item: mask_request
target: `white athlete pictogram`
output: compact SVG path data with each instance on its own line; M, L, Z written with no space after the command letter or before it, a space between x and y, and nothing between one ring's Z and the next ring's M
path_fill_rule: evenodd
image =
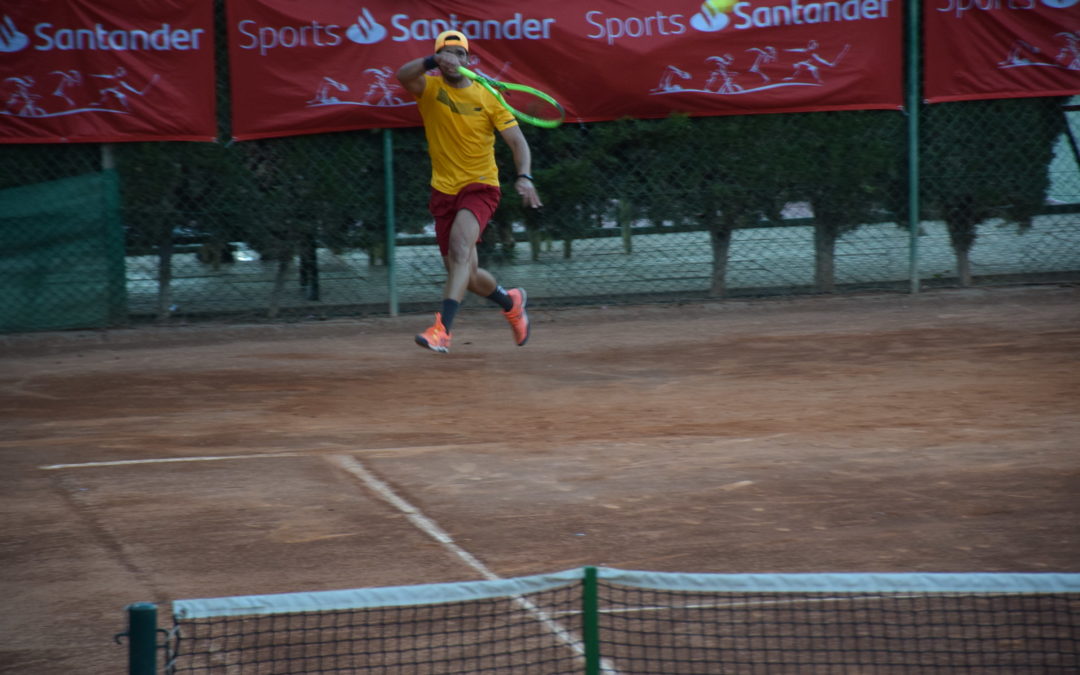
M358 82L346 83L337 78L323 76L317 85L314 97L306 101L307 107L343 106L400 107L416 105L415 101L408 100L394 78L395 69L390 66L365 68L362 72L362 79ZM470 58L469 67L479 74L490 79L500 79L509 70L510 62L502 62L498 72L493 76L484 71L479 64L479 58L474 56ZM363 96L358 96L359 100L349 100L342 95L352 91L364 91ZM367 22L365 30L369 30L376 24Z
M652 90L653 92L674 91L683 89L674 83L675 78L686 80L691 78L691 75L685 71L673 65L669 65L665 69L657 86Z
M734 83L734 78L740 73L731 71L727 68L735 61L731 54L726 54L721 57L715 56L711 56L706 59L706 63L713 63L713 69L708 78L704 87L706 91L713 91L724 94L742 92L742 87ZM718 88L713 88L717 80L721 80Z
M1005 59L998 63L998 67L1008 67L1022 65L1027 65L1033 63L1032 59L1020 56L1023 52L1032 55L1041 53L1039 48L1021 39L1014 40L1014 42L1009 54Z
M997 68L1002 69L1032 67L1048 67L1075 71L1080 70L1080 31L1076 32L1061 31L1053 35L1053 37L1042 42L1042 47L1023 39L1016 39L1005 58L996 63ZM1057 52L1051 60L1050 54Z
M342 81L343 78L334 78L324 75L320 79L313 97L306 101L307 107L347 106L398 107L415 104L404 99L400 94L400 89L393 77L395 71L389 66L367 68L361 72L361 76L357 76L358 81ZM351 100L346 93L364 91L364 95L351 94L359 100Z
M65 93L64 89L69 86L78 86L84 81L81 72L75 69L66 71L52 71L50 74L59 76L59 80L57 85L53 92L53 95L64 99L70 108L75 106L75 101Z
M22 77L9 77L4 80L14 86L14 90L7 100L8 107L17 108L16 116L25 117L41 117L46 112L35 103L43 97L30 91L35 85L35 79L29 75Z
M113 73L94 74L90 76L104 81L105 85L113 82L112 86L104 87L98 90L99 98L90 106L103 106L110 97L114 98L125 110L130 109L128 98L128 93L143 96L158 81L159 75L155 74L144 88L139 89L126 82L127 70L120 65Z
M332 78L324 76L317 89L314 98L306 102L310 105L334 103L340 101L337 97L329 94L331 89L343 92L347 92L350 88L342 83L338 82Z
M728 53L706 57L705 62L710 68L698 82L705 81L698 85L680 85L675 83L676 79L689 80L697 79L693 73L671 64L665 66L658 85L649 92L653 95L680 93L693 93L728 96L742 96L765 90L789 87L817 87L825 85L827 70L835 67L850 51L851 44L843 44L831 60L821 56L818 52L823 46L816 40L811 40L804 46L780 49L772 44L750 47L737 54ZM749 72L756 76L753 80L749 80ZM785 71L788 76L779 78Z
M810 73L815 82L821 83L820 69L821 65L831 68L835 67L847 52L850 45L845 45L838 55L831 61L827 60L819 55L817 51L820 46L816 40L810 40L805 48L786 49L785 52L807 54L806 58L795 63L793 72L783 80L789 81L797 79L801 72L806 72Z
M1063 66L1069 70L1080 70L1080 31L1072 33L1068 32L1059 32L1055 36L1063 39L1065 43L1061 48L1057 56L1057 60L1065 65Z
M394 90L398 85L391 83L394 72L391 67L386 66L380 69L376 68L367 68L364 72L373 76L374 80L364 96L364 100L369 102L375 99L374 106L398 106L404 103L403 99L394 95Z
M764 82L768 82L772 79L761 71L761 67L770 63L777 61L777 51L775 47L771 46L767 46L763 48L754 47L745 51L751 52L756 54L754 62L752 66L747 70L760 76Z

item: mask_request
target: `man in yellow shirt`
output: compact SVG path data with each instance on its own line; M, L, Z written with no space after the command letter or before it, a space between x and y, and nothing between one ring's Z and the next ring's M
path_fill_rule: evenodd
M436 236L448 275L440 313L436 313L434 324L415 338L418 345L439 352L449 352L452 323L467 290L499 304L512 328L516 345L524 345L529 338L530 324L526 311L527 295L522 287L504 291L491 273L479 267L476 245L499 203L501 193L494 151L494 138L496 130L511 149L516 170L515 187L527 207L536 208L542 206L531 177L531 153L526 140L514 117L485 89L460 74L458 67L468 65L468 37L457 31L445 31L436 38L434 55L409 61L398 70L397 76L402 85L417 98L419 110L423 119L432 165L431 195L428 207L435 219ZM440 75L427 75L437 67Z

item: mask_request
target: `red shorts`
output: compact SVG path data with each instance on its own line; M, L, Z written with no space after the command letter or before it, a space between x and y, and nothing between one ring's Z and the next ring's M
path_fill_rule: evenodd
M468 185L455 195L448 194L432 189L428 207L435 220L435 230L440 252L444 257L448 255L449 249L450 232L457 213L461 210L468 210L474 215L479 223L481 237L501 198L501 191L499 187L487 184L473 183Z

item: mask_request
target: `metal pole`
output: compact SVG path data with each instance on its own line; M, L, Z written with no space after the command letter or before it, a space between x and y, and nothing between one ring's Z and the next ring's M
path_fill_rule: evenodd
M120 189L119 178L116 168L115 147L110 143L102 143L100 149L104 210L107 221L108 263L108 315L110 324L115 325L125 323L128 317L125 263L125 240L120 213Z
M129 643L129 675L156 675L157 669L157 632L156 605L149 603L135 603L127 607L129 618L129 629L127 635Z
M582 624L582 630L585 653L585 675L599 675L601 662L599 635L597 572L595 567L588 566L584 568L582 604L583 619Z
M386 213L386 255L387 277L389 297L389 310L390 316L397 316L399 311L398 300L398 291L396 281L396 254L395 250L396 236L396 225L394 204L395 198L393 171L393 138L391 129L384 129L383 136Z
M109 143L103 143L100 148L101 152L101 166L103 170L110 170L115 168L115 158L113 145Z
M921 103L920 96L920 18L921 2L908 1L906 5L907 13L907 47L906 51L907 69L906 98L907 102L908 170L909 263L910 292L914 294L920 291L918 240L920 225L920 208L919 197L920 185L919 162L919 116Z

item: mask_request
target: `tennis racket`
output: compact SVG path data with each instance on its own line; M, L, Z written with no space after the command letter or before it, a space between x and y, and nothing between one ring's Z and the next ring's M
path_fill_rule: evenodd
M482 86L493 94L498 101L519 120L542 128L553 128L561 125L565 117L565 112L560 104L550 95L527 85L501 82L481 75L464 67L459 67L459 73Z

